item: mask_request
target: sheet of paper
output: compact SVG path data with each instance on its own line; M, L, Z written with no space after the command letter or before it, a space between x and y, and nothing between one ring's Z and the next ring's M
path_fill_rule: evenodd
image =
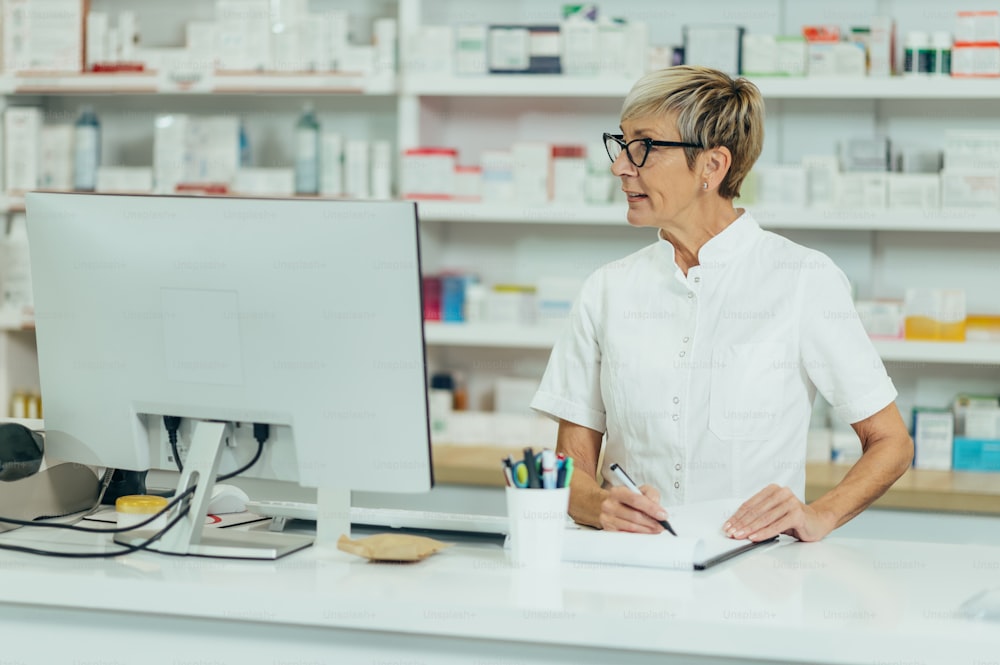
M214 515L206 515L205 526L223 528L262 521L270 518L247 512L243 512L216 516ZM83 520L103 523L113 525L117 523L117 513L113 507L107 507L85 517Z
M665 532L657 535L611 532L578 527L568 529L564 541L563 559L569 561L691 570L695 563L746 545L749 541L729 539L722 531L722 526L740 504L740 500L721 500L667 508L670 522L677 533L677 537Z

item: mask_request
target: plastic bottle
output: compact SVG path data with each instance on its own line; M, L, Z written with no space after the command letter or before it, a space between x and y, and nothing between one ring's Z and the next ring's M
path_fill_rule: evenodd
M244 121L241 118L239 125L239 164L241 168L248 168L252 166L252 157L249 138Z
M25 214L17 214L11 218L9 231L0 243L0 279L3 289L1 307L20 313L33 306L32 281Z
M96 190L97 173L100 162L100 152L101 142L99 121L92 107L86 106L82 108L74 127L74 189L78 191L92 191Z
M440 372L432 375L430 382L430 388L428 392L428 399L430 422L430 431L432 442L446 442L449 435L449 420L454 406L454 378L450 373Z
M295 194L300 195L317 195L319 191L319 156L320 126L311 102L304 106L303 111L296 124L295 151Z
M904 75L908 76L921 75L928 75L931 71L931 62L933 55L930 37L925 31L912 31L907 33L904 49Z
M951 76L951 71L952 37L947 31L937 31L932 34L931 44L933 51L933 60L931 74L938 76Z

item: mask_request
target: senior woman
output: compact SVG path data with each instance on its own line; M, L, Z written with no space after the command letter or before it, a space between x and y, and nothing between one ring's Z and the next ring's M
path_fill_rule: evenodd
M914 447L895 403L897 393L855 312L847 279L827 256L761 229L748 211L734 208L733 201L763 146L763 101L751 82L703 67L679 66L653 72L639 80L625 99L619 134L604 135L613 170L628 198L628 224L659 229L656 243L597 270L586 280L572 312L569 327L554 348L532 408L559 420L557 449L575 459L569 513L578 522L610 530L658 533L667 515L661 506L735 497L744 502L721 527L730 537L758 541L784 532L806 542L820 539L861 512L891 486L909 467ZM839 485L811 503L804 503L806 437L816 389L831 403L837 416L853 424L864 453ZM621 464L641 488L642 495L608 483L610 464ZM601 485L597 483L598 459L606 433Z

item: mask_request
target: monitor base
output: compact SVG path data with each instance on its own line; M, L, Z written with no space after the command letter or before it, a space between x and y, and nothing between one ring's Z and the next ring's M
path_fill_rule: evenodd
M179 552L169 547L160 547L160 541L153 542L144 549L167 554L172 554L233 559L274 560L313 545L314 539L307 536L259 531L238 531L213 528L205 528L198 543L189 545L186 552ZM114 535L114 542L128 546L138 546L156 535L158 531L145 529L136 529Z

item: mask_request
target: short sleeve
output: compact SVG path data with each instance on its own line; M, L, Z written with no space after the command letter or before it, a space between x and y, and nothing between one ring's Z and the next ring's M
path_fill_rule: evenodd
M602 355L598 339L599 321L598 312L601 301L599 272L586 280L570 314L567 327L554 346L538 390L530 405L532 409L552 418L565 420L603 433L606 428L606 418L600 383Z
M895 400L897 392L875 347L864 328L852 300L849 282L843 272L824 255L821 261L806 262L809 267L803 274L802 315L800 332L802 363L811 381L833 408L834 414L842 421L853 424L873 415Z

